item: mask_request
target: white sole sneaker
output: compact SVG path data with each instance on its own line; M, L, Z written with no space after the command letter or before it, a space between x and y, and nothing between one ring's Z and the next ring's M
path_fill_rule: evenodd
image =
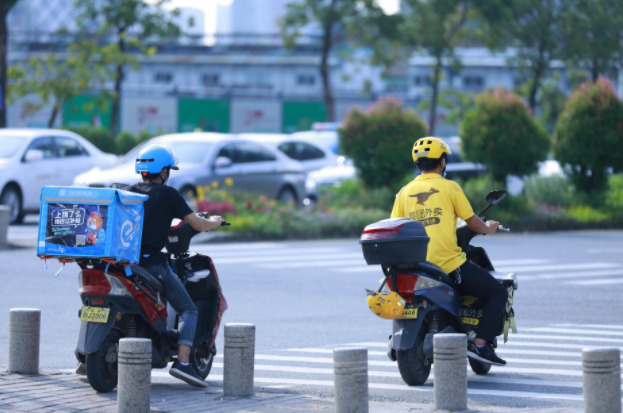
M193 376L175 368L171 368L169 371L169 374L176 378L184 381L190 385L196 387L204 387L202 388L208 387L208 383L201 379Z

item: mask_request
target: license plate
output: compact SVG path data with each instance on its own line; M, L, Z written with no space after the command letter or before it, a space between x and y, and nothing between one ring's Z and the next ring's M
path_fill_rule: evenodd
M479 324L479 319L475 318L466 317L462 317L461 320L463 323L464 324L474 325L474 326Z
M99 323L106 323L109 315L110 309L108 308L97 307L93 307L83 306L80 316L80 320L83 321Z
M417 318L418 310L418 308L416 307L414 308L406 308L403 312L403 314L398 318L404 319Z

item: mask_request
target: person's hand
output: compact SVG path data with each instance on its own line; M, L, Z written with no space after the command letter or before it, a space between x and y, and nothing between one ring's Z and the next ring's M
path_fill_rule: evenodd
M215 224L213 228L217 228L218 227L222 224L223 218L220 216L210 216L209 219L209 221L213 222Z
M488 234L493 234L497 232L498 227L500 223L497 221L492 220L488 220L484 222L488 228Z

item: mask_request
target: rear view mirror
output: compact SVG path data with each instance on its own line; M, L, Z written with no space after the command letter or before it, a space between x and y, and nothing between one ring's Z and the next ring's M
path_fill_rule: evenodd
M43 151L38 149L29 149L24 156L24 161L26 162L39 161L44 159L45 155Z
M498 203L506 197L508 193L508 191L504 190L493 190L495 191L492 191L486 196L486 200L488 204L494 205Z
M232 165L233 163L231 159L228 157L220 156L216 158L214 165L214 167L219 168L228 167Z

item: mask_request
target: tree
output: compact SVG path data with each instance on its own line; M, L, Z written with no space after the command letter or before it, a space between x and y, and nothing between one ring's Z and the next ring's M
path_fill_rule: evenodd
M358 44L364 44L372 47L375 53L373 61L391 61L387 56L388 49L380 44L384 40L397 36L396 23L397 16L386 16L374 0L304 0L296 2L288 3L286 13L279 22L285 46L290 49L294 48L303 28L315 23L319 26L321 37L319 71L322 83L323 95L327 112L327 121L335 121L335 101L330 80L329 58L336 45L348 43L349 39Z
M112 57L114 88L112 93L111 128L113 135L117 135L120 105L125 66L131 63L138 61L132 53L139 52L147 56L154 54L156 49L145 44L149 40L153 40L157 37L164 38L176 38L180 33L179 27L173 23L169 13L162 10L162 6L171 0L158 0L150 4L143 0L103 0L95 2L91 0L75 0L75 6L80 11L76 19L80 31L90 37L94 27L96 36L99 41L109 43L102 47L109 48L104 54ZM176 9L172 12L173 16L178 15L180 11Z
M617 96L611 82L604 78L598 78L595 83L585 82L576 89L567 102L554 132L554 156L565 168L569 173L576 188L585 193L601 196L607 187L608 168L621 169L623 165L619 150L623 147L623 103Z
M462 0L406 0L402 3L407 7L404 16L404 22L401 28L404 44L413 49L423 49L434 59L433 72L430 78L430 84L432 89L429 107L430 112L428 124L430 134L435 135L437 105L439 96L439 85L442 75L442 69L446 60L451 62L451 66L458 68L460 63L454 54L454 49L469 32L465 25L470 7L470 2Z
M426 136L426 124L413 109L403 109L402 102L392 99L378 100L366 113L356 107L349 113L343 127L340 131L340 147L348 157L352 158L363 182L369 188L378 188L388 186L395 192L404 184L404 178L409 174L413 174L414 164L410 154L414 143L417 139Z
M17 2L17 0L2 0L0 3L0 127L7 127L7 121L6 98L8 63L7 55L8 49L8 31L7 18L8 14L12 8Z
M521 90L527 99L529 107L534 113L538 104L539 92L543 85L544 80L549 76L551 62L561 56L561 32L560 23L563 4L570 0L514 0L499 4L503 9L498 15L499 19L495 22L489 21L489 28L494 27L501 38L488 37L495 43L488 42L489 47L509 47L516 52L509 60L510 65L516 67L522 76L526 86Z
M566 61L572 65L586 68L590 74L592 81L596 81L600 75L608 76L614 68L621 68L623 33L623 3L619 0L565 0L566 7L561 23L565 47L563 55Z
M527 106L520 96L500 88L494 91L488 91L476 96L476 106L467 112L460 126L460 131L465 159L474 162L485 164L488 172L494 181L504 183L509 175L523 176L538 171L538 162L545 160L551 145L547 132L532 116Z
M61 57L56 54L50 54L44 59L36 57L31 58L26 67L18 66L9 67L9 77L13 83L9 90L8 98L9 102L29 95L37 95L38 101L29 103L29 110L35 111L51 102L52 110L48 119L48 127L53 127L57 116L64 103L83 92L104 81L106 75L102 69L107 65L105 57L100 54L96 54L97 46L92 42L85 41L72 44L68 47L68 57Z

